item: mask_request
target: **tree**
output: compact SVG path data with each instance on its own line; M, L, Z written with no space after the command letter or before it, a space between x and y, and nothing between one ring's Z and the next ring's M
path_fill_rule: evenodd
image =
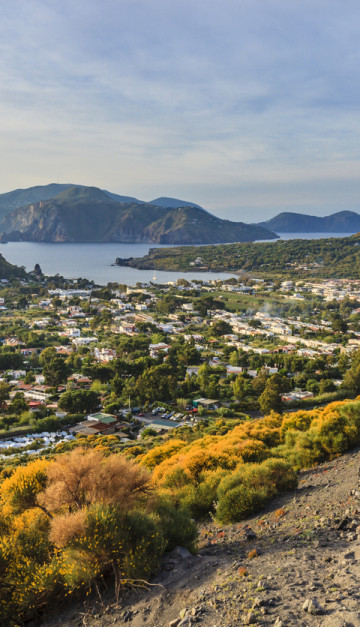
M352 356L350 369L346 371L343 382L343 387L351 391L357 395L360 391L360 350L357 350Z
M248 323L251 327L256 329L257 328L261 328L262 326L262 322L260 320L256 319L250 319Z
M17 307L21 310L22 309L26 309L28 305L28 301L26 297L25 296L21 296L18 301Z
M164 401L169 400L173 397L176 391L176 379L171 368L164 364L153 366L144 370L143 374L139 377L136 383L134 392L136 397L142 402L148 401L153 402L159 399Z
M211 316L211 312L216 309L224 309L225 306L223 302L214 298L214 297L210 295L205 295L207 296L202 296L199 300L195 301L194 304L196 308L199 312L201 316L205 318L210 311L210 318Z
M68 374L68 368L65 362L64 358L57 354L52 358L46 362L43 368L43 374L45 378L45 382L46 384L56 388L62 383L66 382Z
M308 379L308 380L306 384L306 390L313 393L315 395L317 395L319 392L320 387L318 382L314 379Z
M262 394L265 389L267 381L268 381L268 374L266 370L262 368L258 375L254 378L252 382L252 386L256 394Z
M4 404L5 401L9 399L10 391L11 387L8 383L4 382L0 382L0 408L2 408Z
M332 317L332 322L331 326L334 333L346 333L347 331L347 322L341 318L342 317L338 314L334 314Z
M57 352L55 348L53 347L48 347L41 352L39 359L41 365L43 366L48 363L55 357L57 356Z
M246 377L242 375L238 375L233 384L233 392L236 399L242 401L248 396L252 394L252 386L250 381Z
M278 386L269 379L266 384L265 388L259 399L260 408L262 413L265 415L269 414L272 410L281 413L282 409L282 404L280 392Z
M319 389L321 394L332 392L336 391L336 387L334 383L331 379L323 379L320 383Z
M91 413L97 410L99 406L100 398L98 393L94 391L80 390L66 391L61 397L58 404L59 408L70 413Z
M211 326L210 331L211 329L211 334L217 337L228 334L232 334L233 332L231 325L227 322L222 320L218 320Z
M161 313L166 314L173 313L180 305L182 301L174 296L169 294L165 294L162 298L158 299L156 305L156 309Z
M29 407L24 398L24 394L20 392L16 392L11 403L9 407L9 411L14 414L19 415L24 411L28 411Z

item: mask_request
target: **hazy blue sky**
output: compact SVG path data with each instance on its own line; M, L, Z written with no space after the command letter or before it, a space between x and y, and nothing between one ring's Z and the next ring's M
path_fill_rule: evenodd
M0 192L55 181L81 183L148 200L163 195L192 200L221 216L247 221L263 220L282 210L296 210L323 215L341 209L360 210L360 4L358 0L144 0L11 0L2 3L0 26L0 101L1 147Z

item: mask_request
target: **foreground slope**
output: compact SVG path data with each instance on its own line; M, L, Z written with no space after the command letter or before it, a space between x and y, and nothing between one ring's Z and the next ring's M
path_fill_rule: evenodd
M265 512L243 523L220 528L211 523L200 528L200 553L194 557L174 552L164 559L161 569L148 591L141 589L126 593L119 604L114 604L111 594L103 598L101 604L93 597L84 606L76 604L45 619L44 626L51 627L60 624L67 627L83 620L90 627L105 627L109 625L129 623L134 627L166 627L179 624L183 616L188 618L182 625L218 625L224 627L247 624L287 626L357 627L360 623L359 589L360 565L360 507L359 477L360 453L358 450L301 473L298 489L272 502ZM310 599L312 614L302 608ZM251 551L258 555L250 559L249 555Z
M96 188L75 186L62 192L53 198L24 206L5 216L0 224L0 230L3 234L2 241L85 242L152 242L174 244L178 243L191 244L242 241L252 241L256 239L272 239L277 235L262 227L220 219L197 207L167 208L148 203L122 202L109 197L108 193Z

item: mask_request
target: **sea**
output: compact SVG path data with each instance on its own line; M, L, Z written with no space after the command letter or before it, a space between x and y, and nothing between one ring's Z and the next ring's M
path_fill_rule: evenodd
M27 242L9 242L0 245L0 252L9 262L20 266L24 266L27 271L33 271L35 264L39 264L44 274L50 276L58 274L68 279L86 278L100 285L105 285L109 282L115 282L129 285L154 282L161 284L177 281L180 277L189 280L201 280L226 279L235 275L229 273L207 272L177 272L142 270L114 265L116 258L142 257L147 254L150 248L157 248L170 247L156 244L135 243L49 243ZM282 240L296 239L315 239L331 237L345 237L352 234L317 233L305 234L297 233L284 233L279 236ZM270 240L275 242L279 240Z

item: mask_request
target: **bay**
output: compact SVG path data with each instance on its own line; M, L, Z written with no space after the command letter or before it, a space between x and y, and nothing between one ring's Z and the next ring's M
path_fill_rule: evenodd
M0 245L0 252L8 262L24 267L28 271L32 271L37 262L45 275L52 276L58 274L68 279L86 278L100 285L105 285L109 282L115 282L134 286L137 282L148 283L154 279L154 270L140 270L128 267L113 266L116 258L142 257L147 254L150 248L161 248L166 246L153 244L105 243L49 243L27 242L10 242ZM160 284L184 278L190 281L195 279L202 280L226 279L235 275L228 273L204 272L178 272L156 271L156 282Z

